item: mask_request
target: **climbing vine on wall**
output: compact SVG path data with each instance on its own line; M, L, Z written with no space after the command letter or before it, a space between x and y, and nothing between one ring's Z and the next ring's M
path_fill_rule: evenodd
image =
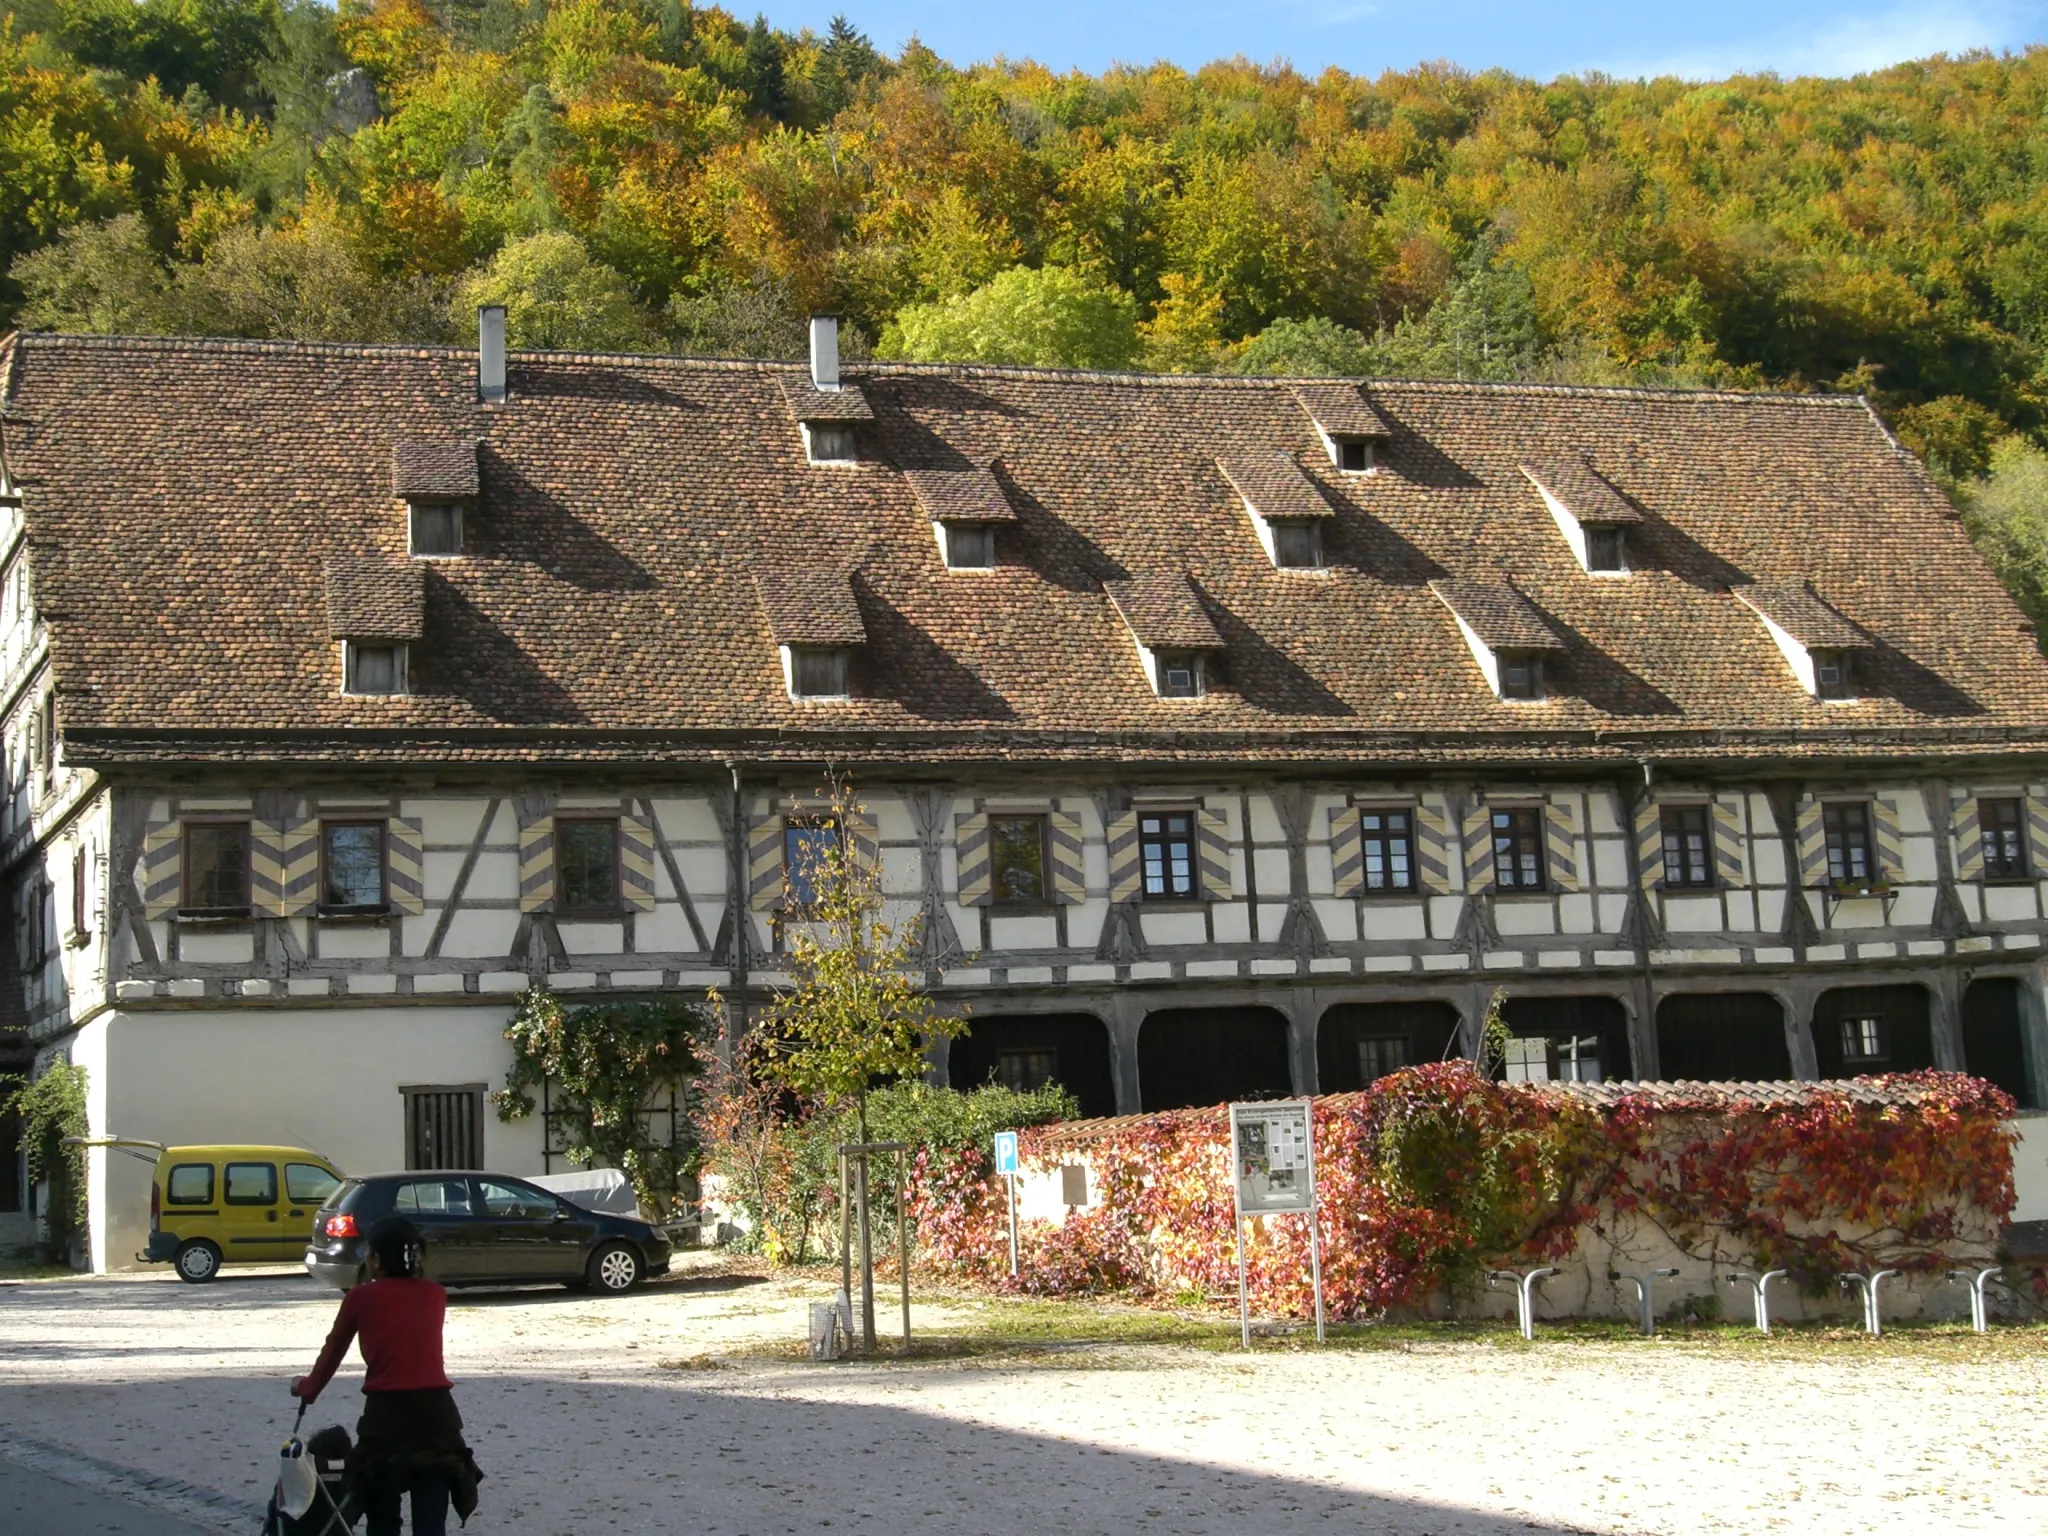
M85 1232L87 1224L87 1193L84 1148L64 1145L66 1138L82 1138L90 1135L86 1099L86 1069L59 1059L33 1080L14 1076L0 1078L0 1109L19 1114L30 1181L49 1184L43 1213L48 1248L60 1261L68 1259L74 1238Z

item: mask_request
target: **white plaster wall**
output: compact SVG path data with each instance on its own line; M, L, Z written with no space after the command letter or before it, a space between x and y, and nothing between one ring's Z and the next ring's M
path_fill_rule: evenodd
M2012 1124L2019 1138L2014 1148L2014 1168L2017 1202L2012 1219L2016 1221L2048 1220L2048 1112L2035 1111L2021 1113Z

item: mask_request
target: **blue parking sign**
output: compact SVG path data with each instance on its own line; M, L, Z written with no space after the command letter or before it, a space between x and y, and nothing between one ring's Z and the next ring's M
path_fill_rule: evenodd
M1018 1138L1016 1131L1000 1131L994 1135L994 1150L995 1172L1000 1175L1013 1175L1019 1172Z

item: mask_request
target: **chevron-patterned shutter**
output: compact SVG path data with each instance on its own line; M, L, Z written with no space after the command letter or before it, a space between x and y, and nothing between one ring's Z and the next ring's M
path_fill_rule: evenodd
M1550 801L1545 804L1545 843L1549 883L1554 890L1575 891L1581 888L1576 846L1577 816L1575 803Z
M150 824L145 831L141 855L141 887L146 917L153 920L167 917L176 912L181 902L182 888L182 825L176 821Z
M1717 880L1725 887L1740 887L1746 883L1740 796L1717 797L1712 805L1714 863Z
M285 828L280 860L282 868L282 891L277 914L284 917L302 916L315 908L319 896L320 822L316 819L295 821Z
M2048 874L2048 804L2030 793L2025 798L2028 838L2029 867L2038 875Z
M1984 877L1984 849L1979 804L1975 796L1966 796L1953 803L1951 825L1956 844L1957 878L1962 881L1981 881Z
M284 862L287 830L283 823L258 820L250 822L250 881L251 909L256 916L279 917L285 915L283 909L286 881Z
M1108 822L1106 830L1107 843L1109 893L1112 903L1131 901L1139 897L1142 880L1142 865L1137 812L1128 811Z
M986 906L992 904L992 867L987 814L976 812L956 816L956 841L958 902L964 906Z
M1463 825L1463 843L1465 888L1467 895L1476 895L1491 888L1495 878L1491 830L1491 814L1484 805L1467 807Z
M1646 796L1636 804L1633 816L1633 833L1636 850L1639 882L1644 890L1654 890L1662 884L1665 874L1661 806L1652 798Z
M1444 812L1424 802L1415 809L1417 865L1422 889L1439 894L1453 894L1459 887L1454 875L1449 826Z
M423 822L416 818L390 818L386 825L386 884L388 905L393 912L408 915L421 915L424 910L424 849ZM552 884L552 852L550 848L549 878ZM522 901L526 883L522 877ZM525 865L522 846L522 872Z
M1360 814L1355 807L1343 806L1332 810L1330 814L1330 847L1332 860L1333 894L1340 899L1358 896L1363 884Z
M1872 800L1872 828L1877 872L1887 879L1900 880L1904 873L1903 847L1897 801L1894 797L1880 796Z
M623 813L619 820L620 891L623 906L628 910L653 911L656 903L655 864L656 851L651 823L644 818Z
M858 878L871 871L879 872L881 861L881 848L878 828L875 822L856 812L849 817L845 828L847 852L853 862L853 871Z
M748 838L748 903L753 910L770 911L780 908L784 893L784 818L778 814L764 814L750 819Z
M1059 904L1080 904L1086 897L1083 825L1079 816L1053 809L1048 816L1048 826L1053 900Z
M1228 818L1225 812L1203 808L1196 813L1200 883L1203 898L1210 901L1229 901L1233 894Z
M521 828L519 834L519 910L527 913L552 911L555 899L556 871L554 817L540 817Z
M1828 865L1823 814L1820 802L1808 798L1800 802L1795 813L1795 837L1798 854L1800 886L1808 888L1822 887L1828 884Z

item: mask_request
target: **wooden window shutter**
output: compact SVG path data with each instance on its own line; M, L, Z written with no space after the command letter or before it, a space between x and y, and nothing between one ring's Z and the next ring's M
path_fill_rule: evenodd
M1546 856L1549 882L1553 889L1561 891L1577 891L1581 886L1576 840L1578 818L1576 806L1572 801L1548 801L1544 807Z
M1458 887L1452 875L1451 842L1448 820L1444 812L1424 802L1415 810L1417 867L1422 888L1438 894L1454 894Z
M1984 847L1979 805L1975 796L1965 796L1953 804L1951 823L1957 851L1957 878L1962 881L1981 881L1984 877Z
M1633 833L1637 856L1638 878L1643 890L1654 890L1661 885L1665 877L1661 807L1654 798L1646 796L1636 804L1633 816Z
M1138 832L1138 817L1136 811L1127 811L1108 822L1106 829L1108 852L1108 876L1110 900L1115 904L1137 899L1141 887L1142 869L1141 851Z
M424 911L424 844L422 820L414 818L391 818L387 823L385 846L386 860L386 891L388 904L393 912L408 915L421 915ZM549 830L549 897L552 898L552 820L547 823ZM525 845L522 837L522 910L525 894Z
M623 904L628 910L653 911L656 903L654 834L649 820L623 813L619 820L620 889Z
M1739 887L1747 883L1742 825L1742 804L1740 796L1722 796L1715 799L1711 806L1714 864L1717 881L1725 887Z
M1872 802L1872 829L1876 869L1886 878L1896 880L1902 878L1904 872L1903 845L1896 797L1878 796Z
M250 906L255 915L267 917L283 917L286 885L285 857L287 830L283 823L252 819L250 833Z
M2048 805L2029 793L2025 798L2029 861L2032 871L2037 877L2048 872Z
M1463 830L1465 888L1467 895L1475 895L1490 889L1494 880L1494 871L1490 811L1482 804L1468 807L1464 815Z
M959 815L956 819L957 899L962 906L989 906L992 902L992 867L987 814L978 812Z
M1048 815L1048 839L1051 858L1051 883L1053 899L1058 904L1071 905L1085 902L1086 890L1083 826L1079 816L1053 809Z
M554 817L539 817L519 829L519 910L524 913L549 912L554 909L556 873Z
M753 910L770 911L780 909L784 892L784 817L770 813L751 818L749 824L748 847L748 904Z
M141 856L141 884L145 915L152 920L168 917L176 912L182 900L182 825L176 821L150 824L144 834Z
M1229 901L1233 894L1228 818L1225 812L1203 808L1196 812L1199 872L1203 898L1210 901Z
M1810 888L1826 886L1828 882L1828 863L1822 807L1818 801L1807 797L1799 803L1795 816L1795 839L1797 848L1799 885Z
M1339 898L1356 897L1363 886L1362 854L1359 811L1354 807L1344 806L1332 810L1330 814L1330 846L1332 862L1333 894Z
M280 860L282 871L282 886L277 915L287 918L304 915L316 906L319 893L320 823L316 818L294 822L284 829Z

